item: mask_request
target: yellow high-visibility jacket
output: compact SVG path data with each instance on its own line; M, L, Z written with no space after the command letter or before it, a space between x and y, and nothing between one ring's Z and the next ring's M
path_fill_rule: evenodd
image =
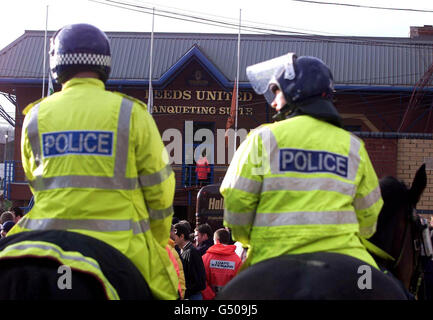
M173 263L175 267L179 281L178 288L179 288L180 296L181 299L184 299L186 288L185 278L183 266L179 253L176 251L175 246L175 242L171 239L170 238L167 247L170 251L172 255L176 262L176 264Z
M177 299L177 275L165 249L168 242L173 212L172 205L175 187L174 173L168 162L168 156L156 125L145 104L138 100L121 94L106 91L102 80L87 78L73 78L64 84L61 91L28 106L25 110L26 115L23 125L21 148L23 168L34 196L34 207L8 234L12 234L27 230L38 230L59 229L79 232L106 242L127 256L141 272L155 297L159 299Z
M349 132L328 123L306 115L301 115L283 121L263 125L252 131L236 151L220 188L225 204L224 225L230 228L234 239L249 247L246 266L268 259L286 254L296 254L321 251L333 252L350 255L377 267L376 263L361 242L360 237L370 238L374 233L378 216L383 204L377 177L362 140Z

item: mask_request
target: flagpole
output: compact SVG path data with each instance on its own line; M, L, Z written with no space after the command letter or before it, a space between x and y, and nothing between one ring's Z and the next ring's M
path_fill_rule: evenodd
M236 96L237 94L236 101L236 105L235 122L235 126L234 145L234 152L236 152L237 140L238 117L238 105L239 85L239 79L240 59L240 44L241 24L241 8L239 11L239 27L238 38L237 59L237 64L236 85Z
M148 111L152 114L153 102L153 95L152 80L152 76L153 56L153 52L154 32L154 13L155 9L153 6L152 17L152 28L151 35L150 54L150 58L149 77L149 88L148 107Z
M43 74L42 93L42 98L46 97L45 96L45 80L46 64L46 60L47 52L46 54L47 40L47 33L48 15L48 8L49 6L47 4L46 9L46 17L45 34L44 39L43 58Z

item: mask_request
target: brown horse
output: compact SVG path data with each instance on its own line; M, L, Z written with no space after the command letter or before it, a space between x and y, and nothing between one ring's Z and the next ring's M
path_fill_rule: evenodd
M393 177L389 176L380 180L381 193L384 201L384 205L379 216L377 226L377 231L369 241L388 254L388 257L379 253L371 252L377 262L381 267L390 271L402 282L405 288L416 296L423 279L423 265L421 260L423 256L422 248L429 245L423 242L430 239L423 239L422 233L428 226L423 222L423 218L416 214L416 206L427 184L427 178L424 164L417 171L409 189L404 182L400 181Z

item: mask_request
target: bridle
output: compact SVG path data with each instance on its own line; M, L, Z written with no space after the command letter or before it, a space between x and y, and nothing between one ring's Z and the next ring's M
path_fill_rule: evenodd
M397 270L398 266L399 266L404 253L406 248L407 240L409 233L409 229L411 226L413 230L412 222L413 224L413 218L412 214L409 214L407 218L406 216L404 217L408 219L405 225L402 241L402 243L400 246L400 250L398 256L398 257L390 267L391 270L393 271Z
M428 259L433 259L432 241L430 236L429 225L426 219L419 216L414 208L412 212L412 218L414 258L414 272L413 272L410 284L410 291L417 295L420 287L424 279L425 267L423 263L423 258Z
M428 224L425 219L418 215L415 208L411 207L406 216L407 220L398 257L390 268L392 273L394 274L400 264L408 242L409 228L411 228L412 239L411 240L413 252L413 271L410 280L409 291L416 296L417 296L419 289L424 278L424 267L422 261L422 257L433 258L432 243L429 234ZM428 236L424 235L427 230Z

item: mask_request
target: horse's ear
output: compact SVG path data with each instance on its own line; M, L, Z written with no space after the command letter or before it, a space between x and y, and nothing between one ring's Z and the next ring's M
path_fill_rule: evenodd
M417 171L415 175L415 177L412 183L411 187L409 191L411 204L415 207L419 200L427 184L427 179L425 167L424 163Z

